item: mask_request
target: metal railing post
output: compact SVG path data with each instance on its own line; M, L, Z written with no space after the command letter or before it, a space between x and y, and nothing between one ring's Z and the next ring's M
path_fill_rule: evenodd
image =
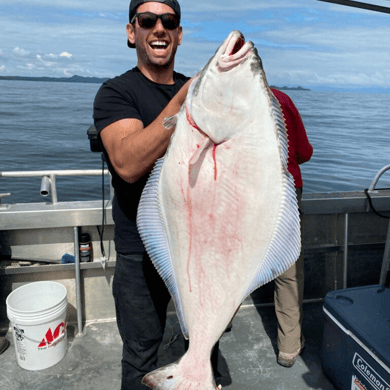
M386 239L385 248L383 257L381 270L379 284L384 285L386 282L387 273L390 271L390 222L389 222L387 234Z
M343 256L343 289L347 289L347 283L348 263L348 237L349 231L348 233L349 225L349 213L345 213L344 224L344 235Z
M52 203L55 204L58 202L57 192L56 181L56 176L55 174L51 174L50 177L51 191L51 195Z
M78 227L74 227L74 244L75 266L75 271L76 293L77 316L78 330L78 336L81 336L83 330L82 323L81 290L80 266L79 243L79 231Z

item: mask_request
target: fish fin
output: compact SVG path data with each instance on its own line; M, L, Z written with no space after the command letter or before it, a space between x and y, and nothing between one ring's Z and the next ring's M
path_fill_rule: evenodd
M155 390L174 390L178 389L189 390L216 390L216 385L214 379L211 377L203 380L197 377L194 381L187 378L182 374L181 365L180 366L181 358L178 361L153 371L144 376L141 383ZM211 362L210 364L210 371L211 369Z
M264 259L250 285L242 298L242 301L256 289L274 279L291 267L295 263L299 256L301 250L300 233L300 226L299 215L296 198L295 189L288 189L288 193L278 217L279 228L274 233ZM286 180L293 183L293 179L287 176Z
M277 134L279 139L280 153L282 162L284 193L284 200L280 210L277 222L278 227L275 231L271 240L265 257L249 287L242 298L242 301L257 288L276 278L292 266L296 261L299 256L301 249L300 219L293 176L287 171L288 155L288 139L284 117L278 100L269 89L270 100L271 99L273 115L276 125Z
M175 127L177 123L178 119L178 114L175 114L175 115L164 118L163 123L163 127L168 130L169 130Z
M142 193L138 208L137 217L137 227L145 247L153 263L159 274L164 281L175 304L177 314L181 327L183 335L188 339L188 329L185 321L184 314L173 267L169 247L163 222L159 209L158 190L158 184L164 158L160 158L156 163L154 168Z

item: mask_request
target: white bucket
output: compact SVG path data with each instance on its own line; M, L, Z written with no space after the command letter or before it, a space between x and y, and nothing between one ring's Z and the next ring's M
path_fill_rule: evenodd
M19 366L27 370L41 370L53 366L63 359L66 353L67 347L66 319L67 301L67 291L64 286L56 282L45 281L23 285L8 295L6 302L7 308L7 316L11 323L16 354Z

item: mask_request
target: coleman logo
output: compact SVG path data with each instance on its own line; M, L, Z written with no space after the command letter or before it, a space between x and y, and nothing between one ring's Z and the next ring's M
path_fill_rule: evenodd
M56 340L67 331L66 330L67 321L65 321L65 323L61 322L55 329L53 333L50 327L44 337L38 346L39 349L46 349L44 348L55 346L59 340Z
M373 387L376 390L390 390L390 386L372 367L359 355L356 352L353 359L353 365Z

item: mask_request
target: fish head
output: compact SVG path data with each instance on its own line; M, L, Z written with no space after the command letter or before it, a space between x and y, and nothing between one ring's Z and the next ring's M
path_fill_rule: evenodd
M254 94L258 93L258 89L254 88L255 79L259 79L260 74L264 74L261 60L251 41L246 42L242 33L238 31L232 31L203 69L198 74L190 86L186 102L187 118L192 125L205 135L209 137L215 144L219 144L232 138L243 129L252 119L251 111L255 109L250 102L256 101Z

